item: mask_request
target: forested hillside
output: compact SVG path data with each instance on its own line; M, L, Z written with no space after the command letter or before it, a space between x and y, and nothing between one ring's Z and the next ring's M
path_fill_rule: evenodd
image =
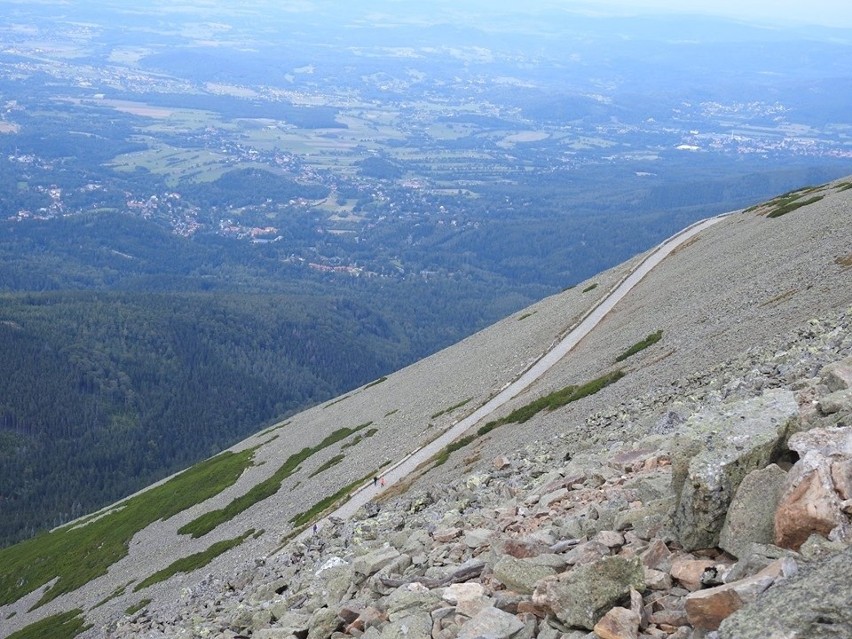
M475 324L486 321L493 310L476 308L448 292L442 304L423 287L419 292L395 289L399 303L379 313L360 300L358 287L335 294L312 294L88 292L84 291L5 294L0 298L0 538L3 546L115 500L214 453L262 427L264 423L368 382L461 337L473 315ZM410 319L420 315L415 327Z

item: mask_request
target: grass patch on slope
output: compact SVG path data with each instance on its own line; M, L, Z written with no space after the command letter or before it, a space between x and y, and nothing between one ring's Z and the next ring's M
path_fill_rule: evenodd
M153 574L135 586L132 592L137 592L146 587L163 581L178 573L187 573L205 566L218 556L237 546L250 536L255 533L255 529L251 529L239 537L218 542L201 552L179 559L164 569Z
M250 449L239 453L226 452L200 463L162 484L123 502L119 508L83 525L71 524L4 549L0 550L0 606L11 603L56 579L33 608L37 608L59 596L73 591L107 572L109 567L127 555L129 542L136 533L156 521L166 519L217 494L233 484L251 464L254 450Z
M570 385L541 397L513 411L508 415L496 421L497 426L509 423L524 423L540 412L546 410L551 411L593 394L624 377L625 373L619 369L578 386ZM480 430L487 428L493 421L483 426Z
M387 381L388 378L385 376L383 376L365 385L364 388L365 390L369 388L373 387Z
M632 346L616 357L615 361L620 362L660 341L662 337L662 330L659 330L651 334L650 334L643 339Z
M430 416L430 419L435 419L443 415L454 411L455 410L464 406L474 398L469 398L442 410Z
M369 478L373 476L373 472L368 475L358 479L351 483L343 487L336 492L324 498L315 504L308 510L291 517L290 521L297 529L328 510L334 506L340 501L348 496L350 492Z
M513 411L506 416L502 418L488 422L477 430L475 434L464 436L449 444L433 458L433 467L440 466L448 460L450 454L468 445L478 437L483 436L498 427L510 423L524 423L543 410L554 410L595 393L624 377L625 373L620 370L616 370L588 382L580 386L571 385L537 399Z
M344 427L333 432L320 442L317 446L304 448L298 452L291 455L275 473L267 479L253 486L249 491L233 500L224 508L207 512L178 529L178 534L189 534L194 538L198 538L214 530L218 525L229 521L255 504L275 494L280 489L282 482L298 470L301 463L316 453L332 445L369 426L371 421L352 428Z
M312 478L333 467L341 462L345 459L345 455L341 453L331 458L325 462L310 474L308 478Z
M780 204L767 214L767 218L777 218L804 206L806 206L817 202L823 199L824 195L819 195L803 200L798 200L787 202Z
M73 639L92 627L92 625L86 625L80 608L70 611L50 616L29 625L14 633L8 635L7 639Z
M346 442L341 445L341 450L352 447L356 445L361 441L368 438L373 436L378 432L378 428L371 428L365 432L358 434L350 440Z
M129 606L125 611L125 615L131 616L143 609L151 603L152 599L143 599L136 604Z

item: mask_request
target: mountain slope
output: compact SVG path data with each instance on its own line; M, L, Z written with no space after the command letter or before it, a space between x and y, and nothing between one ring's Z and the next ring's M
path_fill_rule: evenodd
M223 575L276 551L295 520L332 495L365 482L473 410L526 369L640 260L641 255L575 288L545 300L429 358L344 396L305 412L234 447L231 452L143 494L85 526L0 551L0 615L4 636L45 616L79 609L93 625L90 636L102 636L101 628L145 597L153 608L175 601L183 588L193 588L205 574ZM579 386L620 369L626 375L590 396L526 420L497 427L413 480L412 490L438 486L487 465L487 461L532 442L568 438L572 453L634 440L669 410L687 412L702 405L719 386L722 371L743 354L765 350L813 318L840 313L852 303L852 192L847 181L783 198L753 210L735 213L698 235L663 261L569 354L526 391L487 419L496 419L568 385ZM24 571L15 562L38 557L48 547L69 562L80 548L59 541L97 530L85 570L52 565L42 572ZM620 354L660 330L662 339L623 362L615 362ZM99 576L97 553L110 542L116 542L115 554ZM192 556L198 565L213 557L200 571L173 563ZM161 570L162 582L140 586ZM45 593L39 587L61 577Z

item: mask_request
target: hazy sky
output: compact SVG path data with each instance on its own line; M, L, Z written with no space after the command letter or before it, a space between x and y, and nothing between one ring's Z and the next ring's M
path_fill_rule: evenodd
M581 0L577 3L590 7L616 7L625 9L629 12L655 10L700 13L745 19L751 21L755 20L771 22L797 22L801 24L816 24L843 27L852 27L852 2L848 0L687 0L617 0ZM574 1L564 3L569 7Z

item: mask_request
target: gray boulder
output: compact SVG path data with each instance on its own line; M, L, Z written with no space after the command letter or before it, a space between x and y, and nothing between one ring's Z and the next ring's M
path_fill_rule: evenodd
M788 433L797 424L798 406L793 393L787 390L769 390L759 397L733 403L723 410L696 414L688 420L686 427L690 443L675 449L673 461L673 486L678 497L673 515L673 531L685 549L691 550L716 546L731 501L740 483L749 472L766 467L782 450Z
M432 627L433 625L430 613L419 612L389 623L383 626L381 630L381 639L432 639Z
M719 546L736 557L744 557L751 549L753 544L773 544L775 537L775 529L774 524L775 514L784 486L787 474L776 464L772 464L765 468L753 471L744 477L736 492L728 510L720 535Z
M508 639L518 634L525 627L523 622L516 616L493 607L487 607L474 617L465 623L461 628L458 635L458 639L475 639L479 638L496 639Z
M556 577L545 579L538 584L533 595L533 603L551 611L562 622L568 626L592 630L596 624L608 610L617 605L629 602L631 587L641 592L645 588L643 567L638 557L627 559L618 556L604 558L595 563L577 567Z
M843 552L835 555L819 565L802 568L797 576L772 587L753 603L744 607L723 621L719 629L720 639L765 639L769 638L800 639L836 639L852 637L852 550L852 546Z
M391 546L387 546L358 557L352 564L353 571L357 574L365 576L369 576L374 574L400 557L401 553Z
M831 363L825 366L820 373L820 379L831 392L852 389L852 358L846 358L846 359Z
M510 589L522 594L532 594L537 582L556 573L556 569L540 564L535 564L530 561L522 559L518 559L505 554L495 565L493 569L494 577Z

